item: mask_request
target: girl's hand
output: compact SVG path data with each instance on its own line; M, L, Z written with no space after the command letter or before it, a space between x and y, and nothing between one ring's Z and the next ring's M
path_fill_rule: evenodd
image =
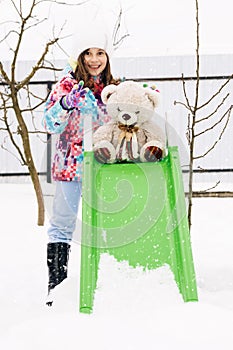
M74 85L70 93L62 97L60 102L62 107L67 110L73 109L82 107L84 102L86 93L90 90L87 88L83 88L84 82L80 80L79 84Z

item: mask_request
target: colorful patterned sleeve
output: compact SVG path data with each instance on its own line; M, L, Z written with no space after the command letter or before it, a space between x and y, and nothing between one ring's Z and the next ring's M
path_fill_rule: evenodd
M97 102L98 106L98 113L97 118L93 118L93 130L94 132L101 126L105 124L106 124L111 121L111 117L108 113L106 107L106 105L101 102L103 101L99 101Z
M52 133L57 133L59 134L63 132L68 122L69 116L71 111L65 110L61 107L60 101L61 97L65 95L71 91L73 86L75 82L70 76L65 76L55 85L48 98L45 104L43 121L43 125L47 132Z

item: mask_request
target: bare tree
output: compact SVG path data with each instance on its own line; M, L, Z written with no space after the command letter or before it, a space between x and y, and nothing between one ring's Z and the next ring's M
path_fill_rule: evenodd
M191 228L192 199L194 195L193 186L193 175L194 161L204 157L213 150L220 141L227 127L231 114L232 104L217 116L217 121L215 117L220 110L225 104L229 96L229 92L225 95L214 109L213 111L204 116L200 117L201 112L204 114L205 107L209 106L214 101L216 97L220 95L224 89L233 77L232 74L207 101L199 104L200 94L200 45L199 22L199 11L198 0L195 0L196 6L196 78L194 102L193 105L190 101L187 91L184 77L182 74L183 90L185 102L179 102L175 101L175 104L179 104L185 107L188 111L188 115L187 138L189 146L189 166L188 211L188 215L189 227ZM217 126L221 126L221 129L217 138L209 148L201 154L195 154L195 145L198 137L205 136L210 131L216 128ZM209 122L209 126L205 127L200 131L197 127L207 121ZM194 196L198 196L196 192ZM216 184L212 189L218 185Z
M36 11L39 5L47 3L52 3L62 5L69 5L68 1L44 0L32 0L26 2L21 0L16 2L13 0L8 0L17 15L17 20L12 25L11 30L0 38L0 44L6 41L12 36L14 37L14 45L10 47L12 54L12 58L10 62L10 69L7 69L2 61L0 61L0 82L3 87L0 93L0 97L1 103L0 108L1 116L0 120L1 124L0 130L6 132L15 150L22 165L27 167L35 190L38 206L38 225L44 225L44 205L43 196L37 170L34 162L29 135L30 133L25 115L34 111L45 102L45 97L35 96L30 89L29 83L38 71L44 69L51 70L57 70L54 66L46 60L49 50L61 40L61 33L63 28L60 28L59 33L55 35L45 43L43 51L35 64L28 73L21 81L17 81L16 72L21 47L25 37L25 33L39 25L46 19L39 19L36 15ZM26 90L28 104L27 108L21 106L22 102L21 96ZM86 1L81 1L75 5L80 5Z

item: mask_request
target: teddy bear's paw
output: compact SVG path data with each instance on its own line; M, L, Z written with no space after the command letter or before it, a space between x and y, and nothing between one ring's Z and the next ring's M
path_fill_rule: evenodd
M109 149L105 147L101 148L99 148L94 151L94 156L96 160L100 163L105 164L103 163L108 163L111 157L111 155Z
M156 146L148 146L145 150L144 157L147 162L155 162L161 160L163 156L163 152L162 149Z

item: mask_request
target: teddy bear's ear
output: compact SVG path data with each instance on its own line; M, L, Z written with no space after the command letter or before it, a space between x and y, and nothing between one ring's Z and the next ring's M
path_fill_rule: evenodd
M146 92L145 92L149 100L151 100L154 106L155 109L158 106L159 102L159 92L150 88L145 88Z
M116 85L112 84L111 84L107 86L102 90L101 97L101 98L104 104L106 104L110 96L116 91L117 87Z

